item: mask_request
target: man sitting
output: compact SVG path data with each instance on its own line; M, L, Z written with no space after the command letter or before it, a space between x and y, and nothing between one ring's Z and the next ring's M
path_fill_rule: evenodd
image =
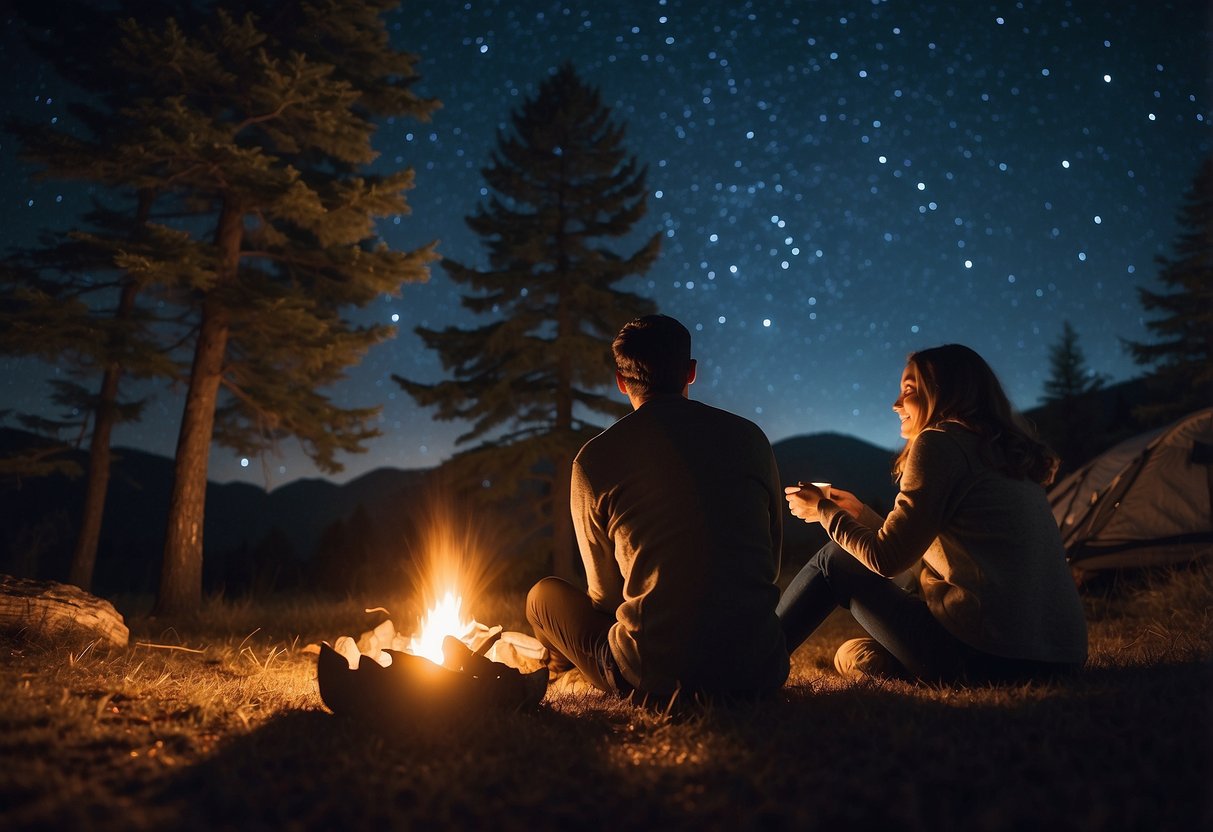
M688 399L688 389L696 374L689 331L673 318L654 314L627 323L613 341L617 386L630 400L634 410L583 446L572 465L571 515L588 582L588 594L556 577L543 578L528 594L527 615L537 637L550 651L555 672L575 666L593 686L609 692L666 698L676 693L749 696L777 690L787 678L790 662L775 609L782 536L782 493L771 445L759 427L740 416Z

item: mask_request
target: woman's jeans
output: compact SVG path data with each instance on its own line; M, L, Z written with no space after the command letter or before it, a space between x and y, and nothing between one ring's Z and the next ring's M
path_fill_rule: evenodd
M1069 668L1049 663L1010 659L978 651L953 636L932 615L924 600L901 588L891 580L871 571L832 540L814 555L791 582L778 603L777 613L782 623L789 652L793 651L839 606L846 608L865 631L892 655L912 677L934 681L965 677L991 680L1041 677Z

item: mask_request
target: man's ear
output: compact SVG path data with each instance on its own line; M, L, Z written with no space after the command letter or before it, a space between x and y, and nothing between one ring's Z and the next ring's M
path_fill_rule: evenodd
M687 385L693 384L696 378L697 372L697 363L695 359L691 359L689 365L687 377Z
M629 396L626 379L618 370L615 374L617 385L620 392L626 396Z

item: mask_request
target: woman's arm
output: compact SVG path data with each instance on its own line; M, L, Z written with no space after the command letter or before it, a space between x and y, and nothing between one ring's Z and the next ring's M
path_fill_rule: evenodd
M905 464L894 508L878 527L865 526L832 501L822 500L818 507L822 524L829 536L874 572L889 577L899 574L914 564L938 536L951 515L962 476L967 469L967 461L954 439L941 430L926 430L916 437Z
M822 496L822 492L815 486L803 484L785 487L785 497L792 515L807 523L820 522L821 518L817 510L818 504L828 499L865 526L878 527L884 519L872 509L864 504L852 493L836 487L831 488L830 496L826 498Z

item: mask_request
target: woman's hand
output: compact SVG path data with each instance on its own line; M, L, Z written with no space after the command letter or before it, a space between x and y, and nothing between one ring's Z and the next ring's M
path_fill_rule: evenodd
M853 518L858 519L863 509L863 503L852 493L832 486L830 496L826 498L821 490L809 483L801 483L797 485L785 487L785 497L792 515L808 523L821 521L817 506L823 499L829 499Z
M840 489L836 487L832 487L830 496L828 499L835 503L854 519L858 520L863 509L864 505L853 493Z
M802 483L797 485L785 487L785 498L788 503L791 514L807 523L819 522L818 507L819 502L824 498L823 491L809 483Z

